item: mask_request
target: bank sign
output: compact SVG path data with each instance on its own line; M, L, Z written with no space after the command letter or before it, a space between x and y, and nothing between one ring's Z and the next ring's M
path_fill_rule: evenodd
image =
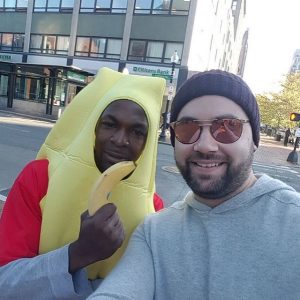
M127 68L130 74L141 75L143 75L155 77L161 77L167 79L165 80L169 80L171 79L172 67L170 66L169 68L165 67L155 67L136 65L126 64L126 68ZM175 79L177 78L177 71L176 69L174 70L173 79Z
M12 60L12 56L10 55L4 54L0 54L0 61L2 61L11 62Z

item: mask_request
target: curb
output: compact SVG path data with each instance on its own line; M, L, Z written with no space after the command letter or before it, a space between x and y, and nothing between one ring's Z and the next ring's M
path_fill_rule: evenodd
M160 141L158 141L158 144L162 144L172 146L170 142Z
M8 114L16 115L22 117L24 117L30 119L38 120L52 123L56 123L58 121L56 120L52 120L54 119L47 118L36 116L20 113L13 111L0 109L0 112Z

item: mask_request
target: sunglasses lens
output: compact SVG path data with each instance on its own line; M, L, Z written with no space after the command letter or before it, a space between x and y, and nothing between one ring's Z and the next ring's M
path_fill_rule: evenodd
M184 144L190 144L196 142L199 137L200 133L200 129L199 125L195 122L191 121L181 121L183 122L178 122L174 127L174 132L176 137L178 141Z
M232 143L238 140L240 137L242 133L243 126L241 121L236 119L226 119L222 120L216 120L212 122L211 131L212 136L216 139L215 140L221 143L227 144Z

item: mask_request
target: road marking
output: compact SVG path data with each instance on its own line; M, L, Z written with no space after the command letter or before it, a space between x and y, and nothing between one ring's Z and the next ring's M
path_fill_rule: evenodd
M291 167L285 166L276 166L266 165L255 163L253 163L253 166L259 167L267 169L273 169L271 170L276 169L278 171L282 171L291 173L295 174L299 174L299 172L290 168Z
M13 130L23 132L29 133L31 131L27 130L21 129L13 127L2 125L4 124L0 124L0 126L7 128L11 130Z

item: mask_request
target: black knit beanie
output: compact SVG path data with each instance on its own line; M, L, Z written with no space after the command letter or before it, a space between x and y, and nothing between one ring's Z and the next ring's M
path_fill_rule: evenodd
M185 81L176 94L172 102L170 122L176 121L179 113L181 110L187 103L196 98L207 95L216 95L225 97L230 99L240 106L244 110L248 117L252 128L253 140L256 146L259 146L260 117L258 105L255 97L246 83L238 76L228 72L219 70L209 70L211 71L200 72L194 75L186 81ZM175 136L172 128L170 128L171 142L174 147Z

